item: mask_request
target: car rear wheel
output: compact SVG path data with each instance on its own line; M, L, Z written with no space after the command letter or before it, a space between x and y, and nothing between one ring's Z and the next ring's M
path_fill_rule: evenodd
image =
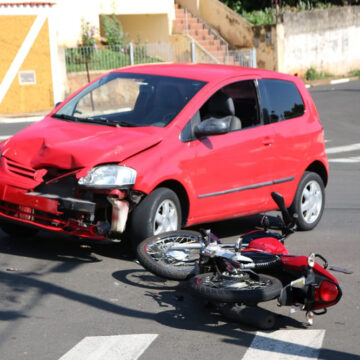
M129 220L129 233L134 250L140 242L146 238L166 232L179 230L182 223L181 207L180 202L175 192L167 188L157 188L142 200L133 211Z
M298 226L299 230L311 230L316 227L322 216L325 202L325 195L324 184L321 178L317 173L309 172L305 172L299 183L293 203L291 206L290 211L298 214Z

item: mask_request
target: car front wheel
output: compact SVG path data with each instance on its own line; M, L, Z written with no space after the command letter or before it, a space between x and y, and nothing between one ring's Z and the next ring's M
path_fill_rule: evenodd
M170 231L175 231L180 229L182 221L181 207L180 202L175 192L167 188L157 188L142 200L133 211L129 220L129 233L132 243L135 247L143 240L149 237Z
M291 206L290 211L298 214L298 226L299 230L311 230L316 227L322 216L325 202L325 195L324 184L321 178L317 173L309 172L305 172L301 179L297 189L293 203Z

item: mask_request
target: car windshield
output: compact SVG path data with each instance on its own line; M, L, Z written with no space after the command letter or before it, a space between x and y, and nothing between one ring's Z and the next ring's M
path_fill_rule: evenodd
M170 123L195 94L206 84L200 81L180 78L139 74L119 73L110 73L84 89L73 98L62 106L60 110L51 116L55 118L71 121L98 123L111 126L154 126L163 127Z

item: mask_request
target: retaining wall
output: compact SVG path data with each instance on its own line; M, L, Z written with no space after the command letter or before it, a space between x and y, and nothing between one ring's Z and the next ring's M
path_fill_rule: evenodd
M317 71L321 71L336 75L343 75L355 69L360 69L360 5L348 7L292 13L285 13L281 24L270 26L253 27L254 45L257 50L258 67L276 70L287 73L303 75L309 67L314 67Z

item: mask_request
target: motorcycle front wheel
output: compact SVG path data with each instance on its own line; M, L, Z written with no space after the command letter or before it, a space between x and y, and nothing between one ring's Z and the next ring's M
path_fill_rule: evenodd
M184 230L180 231L176 231L159 234L143 240L137 247L137 257L140 263L149 271L160 277L171 280L186 280L195 273L196 262L200 256L200 244L202 236L199 232ZM198 248L171 249L171 247L178 244L189 245L199 245Z
M211 273L198 274L189 280L189 285L194 294L211 301L227 303L235 303L254 304L274 299L279 296L282 288L282 284L280 280L268 275L258 274L258 276L246 274L236 276L215 274Z

